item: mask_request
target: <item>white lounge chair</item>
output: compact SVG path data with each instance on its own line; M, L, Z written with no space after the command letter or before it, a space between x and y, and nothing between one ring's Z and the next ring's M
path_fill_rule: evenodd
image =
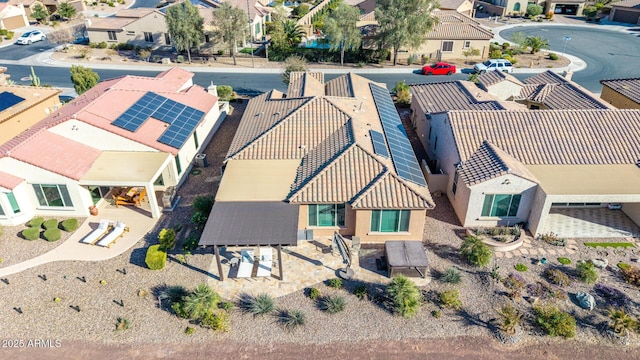
M125 224L120 221L119 220L111 232L110 232L103 238L96 243L96 245L105 247L109 248L113 242L114 244L118 238L122 236L125 231L129 231Z
M87 235L81 240L81 243L87 244L91 245L97 241L107 233L109 229L109 227L112 223L112 221L105 219L101 219L99 223L97 228Z
M241 258L238 269L237 278L247 278L251 277L254 265L254 251L251 249L242 249L241 252Z
M258 250L260 250L259 267L258 265L257 275L258 277L267 276L271 276L272 272L273 256L273 252L271 247L263 247Z

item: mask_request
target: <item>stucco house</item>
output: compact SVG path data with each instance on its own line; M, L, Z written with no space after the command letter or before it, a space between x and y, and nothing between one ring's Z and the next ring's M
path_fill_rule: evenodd
M16 136L26 129L36 124L50 114L58 110L62 106L58 95L62 92L58 89L52 88L12 85L5 84L0 86L0 144L3 144Z
M250 100L226 157L222 178L214 206L200 241L200 245L212 245L232 241L236 244L246 245L257 239L239 238L239 234L262 234L259 240L267 242L275 234L287 244L295 244L298 239L332 236L334 232L359 239L363 243L382 243L389 240L422 239L426 213L434 204L420 168L387 89L383 86L351 73L324 82L323 73L293 73L286 95L274 89ZM257 208L264 216L256 216Z
M439 9L444 10L451 10L456 11L463 14L467 16L473 17L474 4L474 0L440 0L439 3Z
M24 5L20 3L14 3L6 2L0 2L0 29L14 30L19 28L24 27L29 25Z
M625 1L611 2L612 7L611 11L608 18L612 21L627 23L636 25L640 24L640 0L623 0Z
M601 80L600 82L603 86L601 94L601 98L617 108L624 109L640 109L640 78L628 78L626 79L617 79Z
M87 31L90 42L95 43L105 42L108 44L127 43L143 47L155 47L163 45L170 45L171 41L167 28L165 18L165 14L160 11L153 8L138 8L134 9L125 9L118 11L113 17L99 18L87 18Z
M551 13L569 15L581 15L586 1L584 0L551 0L547 1L539 0L532 1L514 0L489 0L487 1L475 0L475 9L479 12L483 12L499 16L508 16L525 15L529 4L536 4L543 7L543 14Z
M148 197L149 208L145 210L150 217L159 218L162 208L159 199L168 187L178 187L185 178L196 155L207 145L226 113L221 111L217 96L192 82L193 73L177 68L172 68L154 77L126 76L103 81L71 102L53 111L41 121L24 127L22 132L0 145L0 225L13 225L24 223L35 216L89 216L89 206L111 200L111 187L136 187L144 189Z

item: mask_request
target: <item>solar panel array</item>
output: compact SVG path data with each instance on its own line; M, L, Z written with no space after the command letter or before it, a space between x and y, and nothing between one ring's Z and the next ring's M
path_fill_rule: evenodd
M115 120L111 124L133 132L135 132L149 117L153 117L170 125L157 141L178 149L180 149L192 133L199 122L204 115L204 112L182 104L152 92L148 92Z
M0 93L0 111L3 111L25 100L25 99L10 92L4 92Z
M427 185L420 167L396 109L386 89L374 84L370 84L373 98L381 120L396 172L402 178L423 186Z
M383 134L379 132L374 130L370 130L370 134L374 149L374 150L376 154L384 157L389 158L389 154L385 140Z

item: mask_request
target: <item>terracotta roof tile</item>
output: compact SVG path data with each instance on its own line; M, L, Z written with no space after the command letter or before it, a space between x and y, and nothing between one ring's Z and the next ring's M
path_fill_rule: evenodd
M478 84L486 90L489 87L504 81L508 81L518 85L524 85L519 80L512 75L501 71L490 71L485 73L478 76L477 81L478 79Z
M20 178L8 173L1 171L0 172L0 187L2 187L6 189L12 190L18 185L24 181L24 179Z
M352 208L371 209L427 209L434 208L435 204L430 195L427 188L415 186L403 180L393 173L387 172L381 176L367 189L351 203Z
M640 104L640 78L628 78L626 79L616 79L602 80L599 82L603 85L608 87L633 101ZM638 1L640 4L640 0Z
M523 80L523 84L533 84L537 85L542 84L563 84L569 82L565 78L558 74L549 70L547 71L534 75Z
M450 110L499 110L504 108L496 98L482 90L477 88L473 83L465 81L452 81L447 82L424 84L410 85L410 89L412 96L416 98L420 107L427 113L435 113ZM470 91L475 88L475 92Z
M290 75L290 81L287 92L287 97L290 98L317 96L321 96L325 95L324 74L320 72L292 72Z
M526 85L515 99L518 100L527 100L544 104L549 109L555 110L570 109L609 109L614 108L609 104L574 82L567 80L561 76L550 71L536 75L525 80ZM535 82L543 81L539 83Z
M532 181L537 182L536 178L529 171L522 163L497 147L485 140L482 144L471 156L468 160L459 164L458 169L462 181L470 186L507 174L513 174Z
M351 84L351 77L349 74L345 74L326 82L326 96L347 97L354 97L352 82Z
M439 19L439 23L426 35L426 39L468 39L489 40L493 38L493 33L489 30L483 27L477 22L471 18L456 11L435 11L433 14Z

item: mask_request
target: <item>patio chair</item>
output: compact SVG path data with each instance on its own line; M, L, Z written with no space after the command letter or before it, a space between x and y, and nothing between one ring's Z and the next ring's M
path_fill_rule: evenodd
M114 201L114 205L117 207L120 205L136 205L136 203L130 200L125 197L121 196L112 195L113 201Z
M247 278L251 277L254 265L254 251L251 249L242 249L241 252L241 258L238 269L237 278Z
M87 235L81 240L81 243L92 245L101 238L108 232L109 228L113 223L112 221L105 219L101 219L99 222L98 227Z
M110 248L111 244L115 243L118 238L122 237L124 232L129 230L129 228L125 226L125 224L120 221L118 221L114 228L103 238L96 243L96 245L104 247Z
M260 253L259 264L257 272L257 277L266 276L271 276L272 271L273 257L273 252L271 247L261 247L259 249Z

